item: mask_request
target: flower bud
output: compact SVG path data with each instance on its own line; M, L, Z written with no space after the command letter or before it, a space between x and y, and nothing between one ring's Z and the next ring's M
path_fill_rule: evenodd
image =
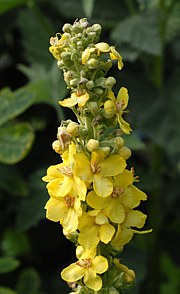
M105 158L109 156L110 152L110 147L100 147L100 151L101 150L104 152Z
M63 153L62 152L62 146L59 140L56 140L52 143L52 147L55 152L59 154Z
M87 64L90 69L96 69L98 66L98 60L94 58L92 58L88 60Z
M128 147L124 146L123 146L119 149L118 154L124 158L125 160L129 159L131 155L131 151Z
M88 105L88 107L93 114L97 114L98 109L98 105L97 102L89 102Z
M72 25L68 23L64 24L64 26L62 27L62 31L66 33L71 33Z
M94 88L93 90L94 94L97 94L99 96L103 94L104 93L103 89L98 88Z
M94 86L94 82L92 81L88 81L86 84L87 89L91 90Z
M111 100L107 100L106 102L105 100L104 107L104 116L107 118L111 118L115 115L116 111L115 105L114 104Z
M100 35L102 28L100 24L96 24L92 25L92 30L98 34L99 35Z
M129 286L135 282L135 272L133 270L129 269L128 270L124 272L123 279L124 284L128 285Z
M87 148L90 152L97 151L95 150L99 149L99 141L94 139L90 139L87 143L86 148L87 146Z
M123 138L121 137L117 137L113 140L115 140L115 143L118 149L120 149L123 145L124 147L125 142Z
M74 137L76 137L79 133L79 124L75 122L70 122L67 127L66 130L68 134Z
M105 86L108 88L112 88L116 82L116 79L115 78L110 76L110 77L107 78L105 82Z

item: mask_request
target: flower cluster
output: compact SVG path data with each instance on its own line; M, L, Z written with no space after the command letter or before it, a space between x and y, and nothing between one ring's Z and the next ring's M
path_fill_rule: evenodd
M116 257L133 237L134 233L145 233L150 231L139 231L133 228L143 228L147 216L135 208L142 202L147 199L147 195L133 184L139 179L134 174L134 168L128 169L126 161L131 155L131 150L125 144L122 134L130 134L131 130L129 123L125 121L123 117L127 107L129 98L127 88L121 87L116 97L112 89L116 81L114 77L105 77L113 64L113 60L117 60L119 70L123 68L122 58L115 48L103 42L99 42L101 30L101 26L97 24L90 26L86 19L81 19L73 24L64 24L63 33L51 38L49 50L57 61L57 65L63 72L65 81L70 92L70 97L59 102L61 106L71 108L77 118L76 122L70 120L62 121L57 134L57 139L53 143L53 148L60 156L60 162L48 168L47 173L42 179L48 183L47 187L50 197L45 207L47 218L62 225L64 235L77 245L76 255L78 260L66 268L61 273L61 277L72 286L74 293L100 293L104 290L117 293L124 287L128 287L134 283L135 276L134 271L121 264Z

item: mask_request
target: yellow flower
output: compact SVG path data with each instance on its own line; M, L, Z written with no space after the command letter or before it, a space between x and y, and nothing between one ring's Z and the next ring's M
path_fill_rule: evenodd
M118 224L118 229L114 237L111 242L111 245L114 247L122 248L124 245L130 242L135 232L136 233L141 234L150 233L152 230L139 231L131 228L132 227L142 228L144 226L147 216L141 212L137 210L127 210L125 218L125 220L122 225Z
M95 43L96 50L97 48L99 52L101 52L105 53L109 52L109 53L111 60L118 60L118 69L121 70L123 66L122 58L121 56L116 50L114 46L110 46L106 43L105 42L101 42L96 44Z
M78 93L79 92L74 92L71 94L71 98L64 99L63 101L59 101L59 104L64 107L68 107L70 108L76 105L77 103L79 107L83 107L85 105L89 98L89 96L88 92Z
M79 198L84 201L87 192L87 188L84 182L79 177L74 174L73 165L74 167L74 159L73 157L76 152L76 147L74 143L72 142L69 146L69 150L64 152L62 155L63 163L48 167L47 174L43 179L45 182L49 182L47 185L48 193L54 197L63 197L67 195L72 189L76 192Z
M125 169L122 173L116 176L113 181L113 190L112 194L108 197L106 198L98 197L94 191L90 191L87 196L87 202L92 208L97 209L103 209L105 213L113 223L123 223L125 218L125 213L126 207L131 208L131 209L139 205L140 201L142 200L146 200L147 198L146 194L133 185L132 184L134 179L133 176L132 172Z
M93 187L97 195L103 197L108 197L113 191L113 184L111 178L113 176L115 176L121 173L122 173L126 166L126 162L125 161L121 156L117 155L110 155L108 158L104 159L105 156L103 151L102 150L98 150L91 153L91 158L90 162L88 158L85 154L81 153L76 153L74 156L75 161L75 165L74 169L75 173L79 177L86 182L89 183L93 182Z
M69 283L78 281L83 278L83 281L86 286L91 289L95 291L99 291L102 287L102 281L101 277L96 274L101 274L107 271L108 267L108 262L106 258L100 255L96 257L96 249L94 248L89 250L83 251L83 249L81 246L77 246L77 251L81 251L81 255L77 254L79 259L76 263L74 263L67 267L61 272L61 276L65 281L70 282Z
M58 35L59 35L61 34L56 34L56 37L51 37L50 40L51 47L50 45L49 50L55 59L60 60L60 55L64 50L65 52L65 47L67 39L67 35L63 34L59 40Z
M56 222L60 221L60 222L64 229L67 233L72 233L76 231L77 230L79 221L78 220L79 218L82 214L81 202L77 196L76 192L72 190L66 195L67 196L55 198L57 197L50 197L45 206L46 212L46 217L50 220Z
M96 247L100 241L106 244L110 242L112 239L115 232L115 231L114 227L110 224L108 219L106 215L100 210L94 210L87 213L85 211L79 219L79 224L78 229L80 232L78 237L78 241L80 245L82 245L85 249L89 249L93 247Z
M111 50L110 55L111 60L118 60L118 69L121 70L123 66L122 58L120 54L115 50L115 47L111 46L110 49Z
M129 98L127 89L125 87L121 87L119 91L116 99L113 92L111 91L109 91L108 97L111 99L115 106L117 118L119 123L120 127L124 133L129 134L132 129L131 130L130 124L125 121L122 117L122 116L125 111L126 107L127 107Z

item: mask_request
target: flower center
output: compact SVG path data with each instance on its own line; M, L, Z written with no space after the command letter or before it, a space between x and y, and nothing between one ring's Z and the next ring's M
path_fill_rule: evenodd
M114 198L116 198L120 196L124 193L124 188L116 187L113 189L113 193L110 195Z
M119 101L121 102L116 102L115 104L117 113L119 113L122 109L125 104L124 101Z
M91 267L92 263L91 262L91 258L84 258L86 259L82 259L75 263L78 265L81 267L82 267L86 268Z
M101 168L102 167L95 162L92 162L91 165L91 169L92 173L95 173L100 172Z
M69 166L64 166L66 167L58 168L58 169L61 173L69 177L71 177L73 175L72 170Z
M69 196L65 196L64 198L66 207L70 207L69 208L74 206L75 199L73 196L72 198Z

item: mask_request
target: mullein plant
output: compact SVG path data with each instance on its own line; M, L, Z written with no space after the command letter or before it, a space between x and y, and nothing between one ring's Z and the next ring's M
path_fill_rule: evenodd
M147 195L133 184L138 181L133 168L128 169L126 162L131 155L131 150L125 146L123 134L130 134L131 130L129 123L124 120L123 116L127 108L129 96L126 88L121 86L116 97L112 89L117 80L113 77L106 75L112 66L113 60L117 61L118 70L122 70L123 65L122 58L115 48L104 42L99 42L102 27L98 24L90 25L86 18L75 21L73 25L68 23L63 26L63 33L57 33L55 37L51 37L49 50L57 61L57 65L63 72L65 81L70 92L70 97L59 102L61 106L70 108L77 117L77 121L68 120L62 121L57 133L57 138L51 146L60 157L58 164L50 166L47 170L47 175L42 178L47 184L48 193L50 197L45 206L47 219L62 224L64 237L75 243L77 260L61 271L61 278L66 281L71 288L71 293L122 293L123 289L131 287L135 284L135 272L120 262L119 256L126 244L130 242L134 234L143 234L151 231L138 231L144 226L147 216L135 208L142 202L147 199Z

